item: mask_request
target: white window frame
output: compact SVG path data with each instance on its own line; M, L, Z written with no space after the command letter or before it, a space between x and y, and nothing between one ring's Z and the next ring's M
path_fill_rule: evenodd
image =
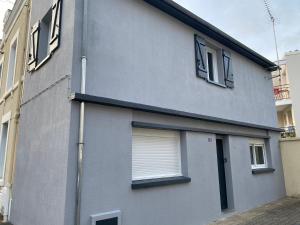
M251 151L250 146L252 146L252 152L253 156L254 164L251 163L251 168L254 169L258 169L267 168L268 166L266 150L266 148L264 140L252 139L254 140L250 140L249 147L249 151ZM256 154L255 149L255 147L262 147L263 151L263 154L264 164L257 164ZM251 152L249 153L251 154ZM251 157L251 155L249 156Z
M217 50L214 49L210 47L206 46L207 54L206 52L207 56L207 63L206 61L207 67L207 72L208 80L212 82L219 83L218 65L218 63ZM212 54L213 66L213 70L214 80L211 80L209 74L210 74L209 65L208 57L208 53Z
M91 225L96 225L97 221L105 220L107 219L118 218L118 225L121 225L121 219L122 217L120 209L115 211L103 213L92 215L91 216L91 223L92 221Z
M18 54L19 38L19 30L18 30L12 39L10 43L10 50L8 58L8 64L6 79L5 92L8 93L12 91L15 85L15 79L17 63ZM10 69L10 65L11 49L13 44L15 44L16 42L16 47L15 58L14 67L12 77L12 83L11 87L8 88L7 86L8 84L8 77Z
M170 135L170 137L174 137L178 138L177 148L178 160L178 165L179 169L178 173L170 174L164 174L162 173L158 175L159 174L157 174L150 176L151 175L146 176L142 176L134 177L133 170L133 165L132 168L132 181L143 180L156 179L165 178L169 178L183 176L182 165L182 158L181 153L182 155L181 144L181 135L179 131L168 130L164 130L147 128L133 128L132 133L132 154L133 152L133 148L134 130L143 132L145 131L150 133L141 135L144 136L154 137L152 136L156 137L159 135L166 136ZM133 161L133 155L132 157L132 163Z
M2 178L0 176L0 186L4 186L5 177L6 165L7 156L8 146L9 138L10 126L11 112L7 112L2 118L1 125L0 140L0 144L1 146L2 138L3 124L6 123L8 123L7 133L6 142L4 157L3 165L3 169Z

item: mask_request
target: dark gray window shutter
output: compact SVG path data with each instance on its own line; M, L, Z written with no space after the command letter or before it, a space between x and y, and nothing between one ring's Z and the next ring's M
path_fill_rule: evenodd
M234 88L234 76L232 70L232 61L230 52L223 50L223 61L224 73L225 85L229 88Z
M50 38L49 47L50 53L53 53L59 46L60 39L61 21L61 6L62 0L54 0L54 2L52 8L52 20L51 25Z
M207 79L207 60L206 45L205 40L200 37L197 35L195 35L195 47L196 73L198 77L205 79Z
M31 31L30 40L29 58L28 65L28 69L29 71L33 71L37 65L38 55L38 46L39 38L40 22L38 22L34 24Z

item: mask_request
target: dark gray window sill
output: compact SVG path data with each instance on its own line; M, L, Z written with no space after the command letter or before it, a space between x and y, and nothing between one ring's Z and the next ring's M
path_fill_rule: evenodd
M191 182L191 178L183 176L178 176L180 177L162 178L154 179L140 180L132 181L131 188L135 190L135 189L139 189L155 187L170 185L175 184L180 184L187 183Z
M268 173L272 173L276 170L273 168L262 168L258 169L252 169L252 174L261 174Z
M208 79L207 78L207 82L215 85L223 88L227 88L225 85L217 82L212 81Z

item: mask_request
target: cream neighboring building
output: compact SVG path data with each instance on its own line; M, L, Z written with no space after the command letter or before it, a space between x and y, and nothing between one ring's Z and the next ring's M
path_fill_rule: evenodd
M300 181L299 177L300 171L300 103L300 50L290 52L286 53L284 59L280 61L281 73L275 72L273 74L274 79L273 80L274 90L279 126L285 130L281 135L282 138L280 142L281 151L283 166L287 196L300 196Z
M23 78L26 67L25 61L27 54L28 23L30 12L30 0L16 0L13 9L7 11L4 20L3 36L0 47L1 54L0 55L0 127L0 213L3 217L4 222L8 219L12 196L11 192L13 183L14 171L15 155L18 133L18 126L20 102L22 94Z
M291 52L286 53L284 59L279 61L281 69L280 75L277 71L273 73L273 77L274 93L276 101L276 106L277 110L279 127L285 130L282 134L282 138L295 137L300 137L300 74L300 51L296 50Z

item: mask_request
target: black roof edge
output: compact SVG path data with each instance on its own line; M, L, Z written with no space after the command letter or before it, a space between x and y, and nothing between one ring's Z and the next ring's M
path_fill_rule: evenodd
M244 56L263 67L265 69L269 71L273 71L277 70L278 66L272 62L256 52L243 44L222 31L214 26L186 9L178 4L171 0L144 0L144 1L157 8L161 10L169 15L174 17L185 24L190 26L195 29L213 39Z
M256 124L245 122L238 121L216 117L182 111L154 106L131 102L103 97L86 94L76 93L77 92L70 94L69 99L74 101L81 102L117 107L137 110L147 112L180 117L194 119L207 121L219 123L224 124L233 125L270 131L278 132L282 132L284 130L279 128Z

